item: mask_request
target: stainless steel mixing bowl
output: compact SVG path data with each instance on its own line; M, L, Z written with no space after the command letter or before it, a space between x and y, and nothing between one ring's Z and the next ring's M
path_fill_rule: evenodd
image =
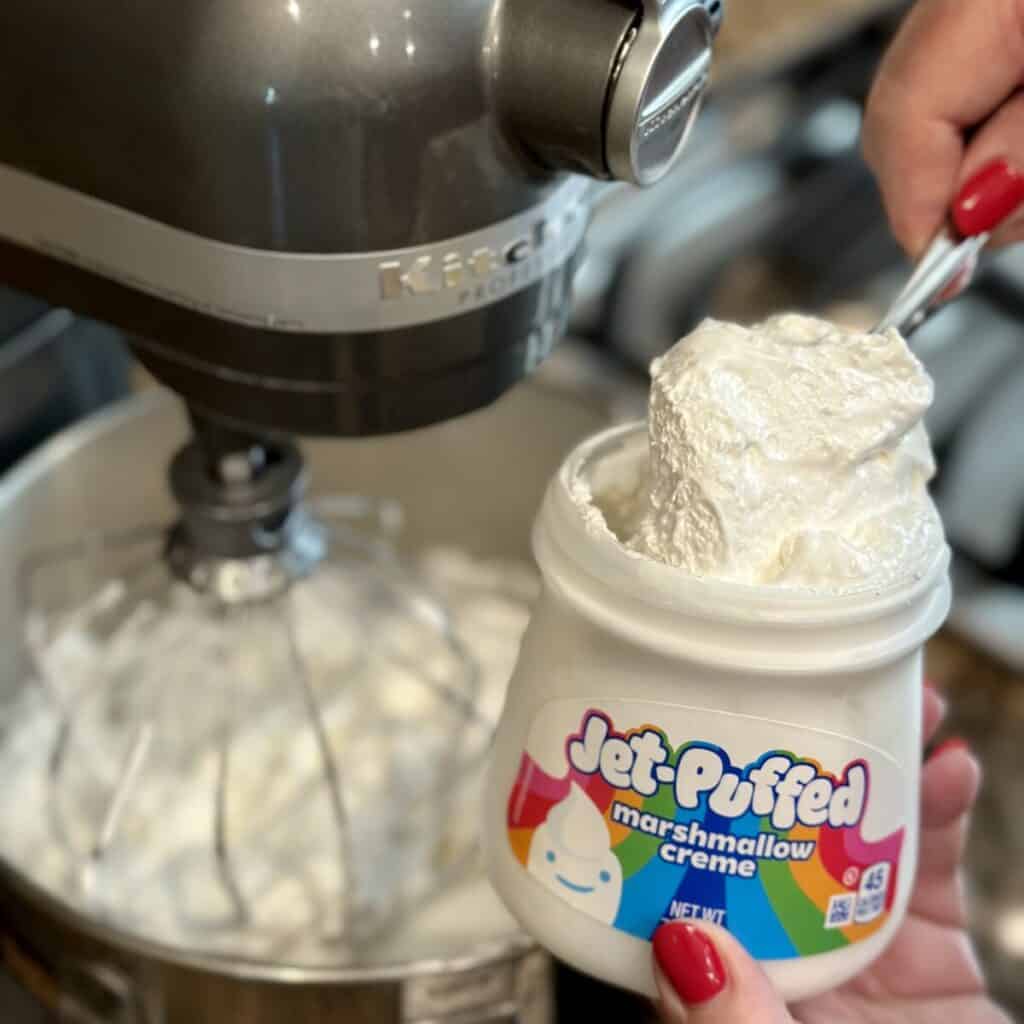
M0 861L0 951L7 969L58 1019L93 1024L260 1024L290 1020L300 1024L383 1024L433 1021L547 1024L551 1019L550 963L510 925L506 934L451 938L389 961L368 955L365 963L341 969L298 969L282 963L254 963L198 955L134 939L98 921L85 918L49 897L10 864ZM406 511L405 544L412 550L431 544L457 544L480 556L529 557L529 527L548 479L564 455L578 440L609 422L621 393L606 375L591 375L569 350L542 375L485 412L420 433L369 441L317 442L307 448L316 491L398 499ZM151 390L81 424L45 446L0 481L0 646L7 653L0 664L0 709L28 683L28 662L22 645L15 584L19 565L30 551L73 540L90 531L119 530L173 519L174 511L164 480L168 460L187 433L180 404L163 392Z

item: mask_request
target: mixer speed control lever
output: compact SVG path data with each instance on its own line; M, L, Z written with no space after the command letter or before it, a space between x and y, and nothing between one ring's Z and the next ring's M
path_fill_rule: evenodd
M537 162L549 167L648 187L658 182L673 168L698 113L709 81L713 41L722 20L722 0L561 0L554 6L547 0L506 0L494 37L496 96L509 137Z
M701 105L709 81L713 36L722 9L688 0L645 0L642 17L620 59L611 84L605 135L606 161L613 178L643 186L655 184L670 170L681 151Z

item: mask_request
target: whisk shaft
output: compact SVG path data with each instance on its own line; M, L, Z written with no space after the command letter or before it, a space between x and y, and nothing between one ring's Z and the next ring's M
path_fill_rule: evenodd
M98 834L81 873L83 891L88 893L93 890L99 869L116 839L122 816L130 795L142 772L152 743L154 733L152 722L142 722L136 733L125 761L125 766L112 793Z
M355 869L351 850L349 822L342 795L340 775L320 706L312 686L308 670L298 645L293 619L294 609L290 598L285 616L285 624L289 653L313 729L322 765L338 839L339 907L338 936L346 934L351 915L351 872Z
M243 924L250 920L250 910L233 868L229 845L227 802L229 787L231 747L233 738L235 710L234 693L234 683L229 681L227 700L230 704L220 739L214 800L214 851L217 875L234 909L237 922Z

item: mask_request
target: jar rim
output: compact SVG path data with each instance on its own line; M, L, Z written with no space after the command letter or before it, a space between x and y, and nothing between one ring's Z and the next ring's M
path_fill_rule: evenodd
M622 452L642 435L646 443L646 423L636 420L602 432L581 443L566 459L551 485L535 530L535 546L541 530L546 530L564 554L586 574L651 607L682 613L692 618L723 622L813 626L843 625L880 618L893 610L917 603L947 576L951 558L950 548L944 542L931 559L919 561L906 575L878 584L868 580L861 586L837 592L811 588L749 584L698 576L681 568L667 565L626 547L617 539L595 507L600 524L589 521L577 497L581 486L587 486L587 476L601 460Z

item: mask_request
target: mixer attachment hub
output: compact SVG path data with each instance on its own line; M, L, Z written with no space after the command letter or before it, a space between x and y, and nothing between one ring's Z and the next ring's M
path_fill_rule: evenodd
M292 580L306 576L325 558L327 545L324 531L305 513L302 502L308 488L308 475L301 452L294 443L235 432L195 419L196 435L175 456L169 472L171 490L181 510L181 518L169 534L166 556L173 574L199 591L210 592L227 605L260 600L278 595Z

